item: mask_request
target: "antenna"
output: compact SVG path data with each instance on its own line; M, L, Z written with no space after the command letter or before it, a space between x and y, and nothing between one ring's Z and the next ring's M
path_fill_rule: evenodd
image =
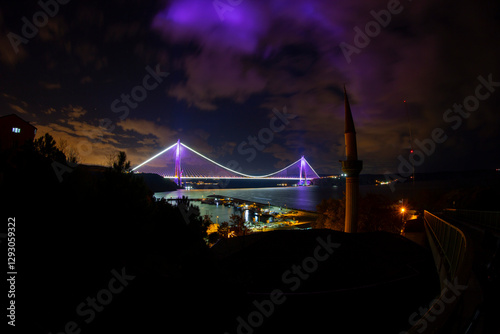
M414 150L413 149L413 140L412 133L410 116L409 109L408 105L407 100L404 100L405 110L406 110L407 118L409 133L410 150L410 154L413 154ZM414 188L415 180L415 168L414 164L413 159L409 159L412 165L412 182Z

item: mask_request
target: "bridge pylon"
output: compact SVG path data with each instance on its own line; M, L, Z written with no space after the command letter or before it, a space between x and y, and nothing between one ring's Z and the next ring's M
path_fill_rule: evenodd
M299 185L307 186L307 178L306 165L306 161L304 157L305 156L302 156L300 162L300 178Z
M178 139L175 156L175 178L177 181L178 186L181 187L182 185L182 180L181 157L181 146L180 139Z

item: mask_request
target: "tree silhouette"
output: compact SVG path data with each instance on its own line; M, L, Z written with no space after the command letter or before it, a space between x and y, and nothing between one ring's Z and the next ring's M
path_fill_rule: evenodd
M231 224L232 222L232 226L231 230L234 231L237 236L245 235L247 231L247 227L244 225L245 221L244 220L240 215L232 214L230 218Z
M368 194L360 198L358 220L358 229L363 232L384 231L395 233L399 233L402 226L402 219L399 211L393 207L394 202L385 196L373 194Z
M392 201L388 198L384 196L371 194L365 196L360 198L358 212L358 230L362 232L385 231L394 233L398 233L401 228L401 219L397 210L392 207ZM344 231L345 221L345 197L342 199L331 199L323 200L317 207L317 211L319 215L316 221L312 223L313 228L326 228L340 231Z
M112 166L112 169L120 173L124 173L129 171L130 169L130 165L131 165L130 161L127 161L127 156L125 152L120 150L114 159Z
M216 243L221 237L219 233L217 232L213 232L208 234L208 244L210 247Z
M78 153L73 147L69 146L66 140L61 138L59 138L59 142L57 146L58 149L62 152L63 152L66 157L68 163L74 164L78 164L80 160L80 157Z
M221 237L226 238L228 238L229 234L230 231L228 222L223 222L219 225L218 229L218 233Z
M317 211L319 215L316 221L312 223L312 228L324 228L342 231L344 230L345 210L345 199L326 199L317 205Z
M45 133L45 135L35 140L33 143L36 152L37 152L44 157L55 161L62 162L66 162L66 157L61 150L57 148L56 142L52 136L48 133Z

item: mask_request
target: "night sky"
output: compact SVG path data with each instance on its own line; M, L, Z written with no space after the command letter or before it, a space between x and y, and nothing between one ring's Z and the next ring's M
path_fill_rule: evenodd
M339 160L345 159L343 128L344 111L343 86L347 88L357 131L359 158L364 161L364 173L398 172L402 158L409 159L410 127L414 142L413 149L421 154L414 157L419 172L500 168L499 148L500 100L500 3L496 1L448 1L300 0L290 1L210 0L143 1L101 0L56 0L28 1L3 1L0 5L0 115L15 113L38 128L38 136L49 131L57 141L64 140L79 153L81 164L106 164L109 155L124 150L134 166L179 140L224 165L233 159L239 163L242 172L251 174L268 173L295 161L304 155L318 173L341 173ZM249 135L258 139L255 158L251 159Z

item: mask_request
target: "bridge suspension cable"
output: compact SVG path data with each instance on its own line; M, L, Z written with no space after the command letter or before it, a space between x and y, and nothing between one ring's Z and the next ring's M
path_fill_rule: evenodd
M227 167L209 158L186 145L179 142L174 144L133 168L132 171L143 172L152 172L166 177L179 179L180 178L188 179L205 178L240 178L263 179L268 179L272 178L279 179L293 179L302 180L307 175L311 179L320 177L304 157L275 172L262 175L252 175L240 172ZM199 157L207 161L211 164L223 169L223 170L208 172L206 168L201 170L197 169L196 166L180 166L180 150L181 146ZM155 167L147 168L147 164L165 154L174 147L177 147L174 154L175 164L174 166L175 170L173 174L165 172L166 165L171 163L165 160L158 163ZM187 159L183 158L183 164Z

